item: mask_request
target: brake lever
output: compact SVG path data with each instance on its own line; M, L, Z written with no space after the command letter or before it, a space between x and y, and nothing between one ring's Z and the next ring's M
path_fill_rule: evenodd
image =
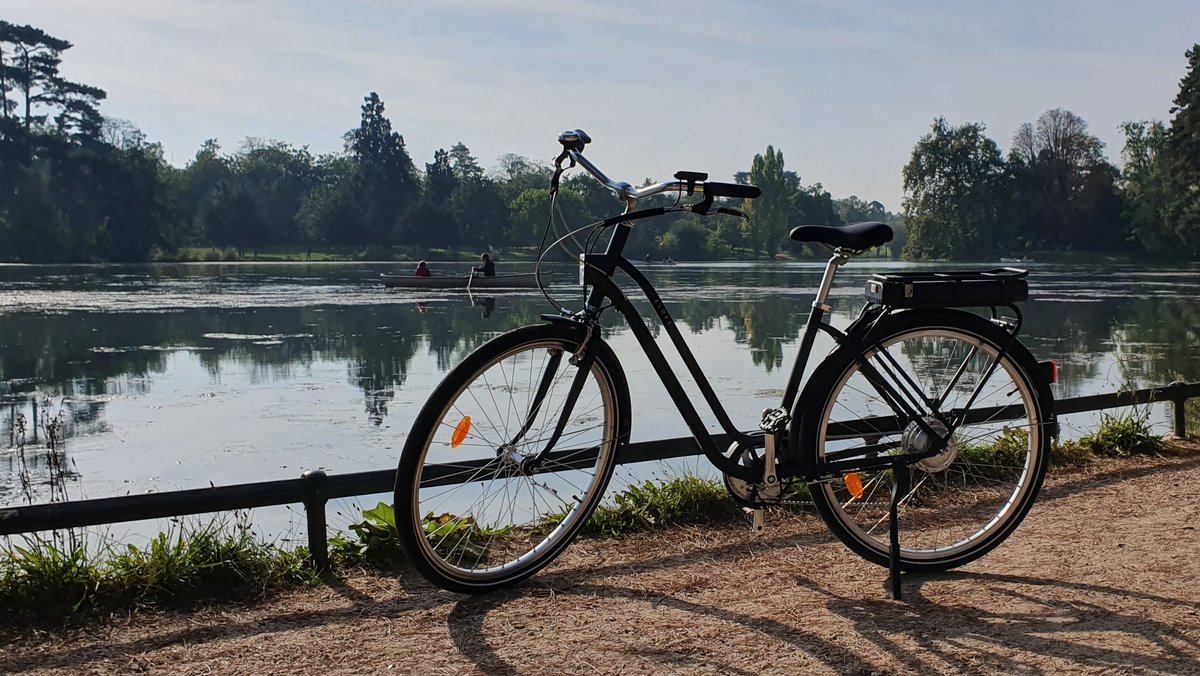
M732 208L721 206L714 206L712 196L707 196L703 201L692 204L686 209L692 213L703 216L709 216L717 214L729 215L749 220L749 217L743 212Z
M569 154L568 150L564 149L562 153L555 158L554 163L555 170L552 176L551 183L551 193L556 192L560 184L560 177L565 170L576 167L576 160ZM562 162L565 158L570 161L566 168L562 168Z

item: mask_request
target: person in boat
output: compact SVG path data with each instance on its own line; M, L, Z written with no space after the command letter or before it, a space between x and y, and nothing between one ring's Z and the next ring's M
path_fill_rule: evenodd
M495 265L488 253L483 253L481 256L481 265L473 267L473 272L486 277L496 277Z
M415 271L415 276L420 277L428 277L432 276L431 270L427 267L426 261L422 260L418 264Z

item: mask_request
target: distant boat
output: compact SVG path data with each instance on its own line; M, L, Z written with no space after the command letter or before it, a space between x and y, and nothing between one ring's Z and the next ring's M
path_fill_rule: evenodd
M411 274L407 275L381 273L381 281L387 288L426 288L467 290L469 281L471 290L482 289L513 288L536 288L538 284L538 277L535 273L501 274L492 277L480 276L472 278L468 276L455 277L449 276L435 276L419 277ZM540 276L543 284L549 284L554 272L543 272Z
M1008 257L1001 257L1000 260L1001 263L1029 263L1034 262L1034 259L1027 257L1018 258Z

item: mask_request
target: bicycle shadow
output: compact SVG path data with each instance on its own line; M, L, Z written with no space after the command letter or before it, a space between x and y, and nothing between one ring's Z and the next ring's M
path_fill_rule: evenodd
M1147 603L1194 615L1194 603L1119 587L1003 574L956 571L930 576L905 576L905 604L842 596L800 578L798 584L824 597L827 610L851 623L857 636L914 670L944 669L967 670L986 665L986 671L1009 673L1031 669L1028 662L1019 658L1053 659L1100 670L1182 673L1195 670L1200 662L1200 640L1194 637L1200 620L1192 621L1190 629L1148 618L1142 608ZM971 586L971 594L955 595L953 585ZM930 593L927 587L936 585L951 588ZM977 598L987 599L985 604L971 602Z
M939 671L1016 672L1051 668L1052 660L1095 669L1181 673L1195 670L1200 659L1200 642L1178 627L1088 600L1097 596L1108 597L1115 606L1127 605L1130 599L1195 611L1189 603L1115 587L985 573L959 572L927 579L906 578L907 603L840 595L808 578L797 578L798 592L808 593L834 621L841 619L851 630L827 632L779 617L766 618L657 591L610 584L581 583L542 591L578 604L599 596L601 606L629 602L696 616L696 621L677 623L682 627L719 622L728 631L752 641L765 638L842 672L893 672L898 667L916 672ZM451 612L448 622L451 639L461 654L486 673L517 674L526 666L510 663L485 639L488 616L530 592L513 591L461 600ZM621 654L654 660L663 668L682 670L702 664L723 673L747 673L743 656L734 651L673 651L665 646L644 645L633 649L608 646L617 661ZM930 582L983 585L987 604L953 603L923 593ZM1043 593L1049 587L1058 591L1054 599ZM876 650L863 650L864 641ZM1093 637L1081 643L1080 636Z

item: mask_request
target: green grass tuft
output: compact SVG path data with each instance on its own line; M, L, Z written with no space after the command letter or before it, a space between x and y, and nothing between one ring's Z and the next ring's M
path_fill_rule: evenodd
M23 619L66 618L92 612L96 601L96 592L103 585L104 574L95 560L82 546L75 548L62 546L49 539L27 539L24 546L14 546L0 555L0 607L7 609L0 623L16 623Z
M219 521L199 526L182 526L173 533L160 534L143 549L131 545L122 551L101 550L91 553L83 542L68 547L41 536L26 536L24 546L14 545L0 553L0 606L8 611L0 616L0 624L62 624L93 616L142 607L188 608L200 602L234 599L256 600L272 589L289 585L315 582L318 578L308 564L308 550L286 551L256 540L245 526L231 528Z
M1101 413L1101 424L1095 432L1076 441L1059 444L1060 452L1078 454L1082 451L1100 458L1119 458L1136 456L1157 455L1167 450L1167 443L1158 435L1153 433L1149 426L1147 411L1116 416Z
M601 505L584 526L583 534L595 536L618 536L657 528L684 524L699 525L718 523L741 515L741 508L731 500L724 486L719 482L692 476L682 476L658 483L648 480L640 484L633 485L615 495L611 504Z

